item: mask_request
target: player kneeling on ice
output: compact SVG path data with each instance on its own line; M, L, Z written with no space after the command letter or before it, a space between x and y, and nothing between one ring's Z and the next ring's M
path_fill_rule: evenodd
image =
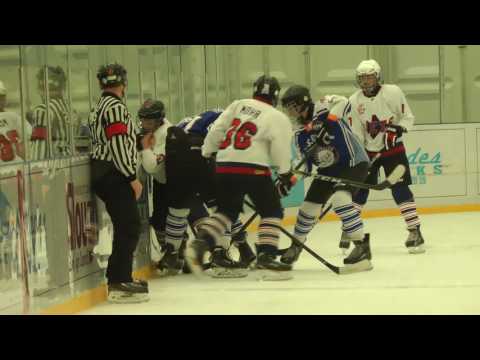
M271 177L270 165L277 166L280 174L277 182L288 189L293 186L293 175L290 170L290 146L292 138L292 129L289 119L282 113L276 109L280 88L278 81L274 77L261 76L254 84L253 99L245 99L234 101L215 122L206 137L201 153L208 158L216 154L217 211L207 221L199 225L197 238L187 242L185 257L194 273L201 276L203 258L206 251L212 251L221 244L224 234L230 229L232 222L237 219L242 209L245 195L249 196L261 217L256 245L257 251L257 268L278 271L290 270L292 266L275 261L279 239L279 226L283 213L278 193ZM236 271L237 264L225 264L224 266Z
M348 106L348 102L346 98L338 96L327 96L314 104L309 91L305 86L295 85L288 88L282 98L282 106L286 109L290 116L297 118L300 128L296 130L294 135L297 151L303 157L307 156L306 165L310 173L313 164L317 167L318 174L362 182L367 176L369 165L369 160L365 151L343 118ZM364 235L362 219L352 203L352 194L357 190L351 186L325 181L315 178L312 182L304 201L299 210L293 236L302 242L306 241L307 236L316 223L319 213L329 198L335 212L342 219L342 240L353 241L355 248L344 260L345 265L353 267L358 271L372 269L369 241L369 234ZM281 256L281 263L292 264L297 261L302 249L299 245L292 243L291 247Z

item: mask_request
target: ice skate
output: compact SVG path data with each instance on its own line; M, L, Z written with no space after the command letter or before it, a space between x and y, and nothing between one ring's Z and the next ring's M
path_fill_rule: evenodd
M342 273L344 274L353 272L366 271L373 269L373 266L371 262L371 254L369 241L370 239L370 234L365 234L363 241L353 241L355 246L352 251L343 261L346 266L342 269Z
M422 235L420 231L420 226L417 226L415 229L409 230L409 235L405 243L405 245L407 248L409 253L414 254L424 253L425 251L424 244L424 240Z
M182 269L184 264L184 260L180 258L180 252L174 249L174 247L172 244L166 243L164 250L165 250L164 254L161 260L157 263L157 268L163 276L168 276L177 275Z
M285 264L276 260L275 255L264 252L258 254L255 268L257 271L257 279L261 281L276 281L289 280L294 277L288 272L293 268L290 264Z
M108 301L114 303L139 303L144 302L149 300L148 292L148 288L138 282L133 281L133 282L118 283L108 284Z
M285 253L281 256L280 261L284 264L286 264L291 265L297 261L303 249L303 248L296 244L292 242L291 246L287 249Z
M220 247L218 247L213 250L211 258L211 269L209 272L213 278L237 278L246 277L248 274L248 269L243 266L240 262L237 262L230 258L227 250Z
M240 255L239 262L244 268L248 268L256 258L255 254L249 245L247 241L247 231L242 231L232 236L232 242L238 250Z

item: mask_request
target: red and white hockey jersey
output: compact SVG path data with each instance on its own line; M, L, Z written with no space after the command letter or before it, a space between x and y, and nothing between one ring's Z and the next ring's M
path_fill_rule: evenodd
M361 89L354 93L349 99L351 108L347 116L353 131L360 139L368 151L373 152L379 152L384 149L384 140L387 124L399 125L409 131L413 126L415 119L408 104L405 96L401 89L396 85L388 84L383 84L381 88L376 96L370 98L365 96ZM397 141L401 141L400 137Z
M249 174L261 174L262 168L277 167L280 174L288 172L291 166L291 158L292 126L287 116L267 103L254 99L243 99L232 102L214 123L205 139L202 149L202 155L208 157L217 152L217 173L220 167L225 169L236 168L240 173Z
M21 153L23 147L22 142L22 127L21 118L17 113L6 111L8 112L0 112L0 162L22 161ZM25 125L27 134L31 134L31 127L27 122Z
M167 131L169 127L174 126L166 119L164 119L164 123L154 132L155 145L154 145L153 149L146 149L140 152L139 153L139 162L147 173L151 174L159 183L165 184L166 182L165 164L166 150L166 141Z

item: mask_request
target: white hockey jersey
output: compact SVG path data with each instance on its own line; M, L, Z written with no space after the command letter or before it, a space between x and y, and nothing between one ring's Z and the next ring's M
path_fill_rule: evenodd
M272 166L277 167L279 174L289 172L291 165L291 158L292 126L287 116L270 105L255 99L245 99L235 101L222 113L214 123L205 139L201 154L207 158L217 151L216 163L221 166L256 165L268 168Z
M376 96L370 98L365 96L361 89L354 93L349 99L351 108L347 116L353 131L360 139L368 151L373 152L381 152L384 148L384 140L387 124L399 125L408 130L412 129L415 119L408 104L405 96L401 89L396 85L388 84L383 84L381 88ZM401 136L397 141L402 141Z
M320 101L315 102L315 110L316 112L322 109L325 109L329 111L329 113L333 115L339 119L343 118L346 112L348 103L348 99L346 97L338 95L326 95L318 100Z
M22 133L23 135L21 118L18 114L8 111L6 112L0 112L0 163L4 162L19 161L24 160L18 155L19 146L23 147L22 142ZM25 128L27 135L31 135L31 126L25 121Z
M167 131L169 127L174 126L165 118L163 125L158 128L154 133L155 144L153 149L146 149L139 152L139 162L145 171L150 174L160 183L164 184L166 183L165 162L166 150L165 152Z

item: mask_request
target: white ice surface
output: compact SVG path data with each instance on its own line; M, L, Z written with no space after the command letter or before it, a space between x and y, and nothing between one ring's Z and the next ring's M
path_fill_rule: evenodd
M365 219L365 231L371 233L372 260L374 267L372 271L346 275L336 275L307 253L303 252L293 271L294 280L279 282L257 282L253 271L246 279L211 279L200 281L190 274L167 278L156 278L149 281L150 301L142 304L110 304L106 302L86 311L81 314L480 314L480 212L421 215L423 233L426 243L426 253L414 255L408 253L404 245L408 235L403 220L399 217ZM342 265L342 256L337 246L340 236L340 221L317 223L306 244L327 260L337 265ZM287 246L291 241L282 235L280 248ZM249 236L249 243L253 243L255 236L252 232Z

